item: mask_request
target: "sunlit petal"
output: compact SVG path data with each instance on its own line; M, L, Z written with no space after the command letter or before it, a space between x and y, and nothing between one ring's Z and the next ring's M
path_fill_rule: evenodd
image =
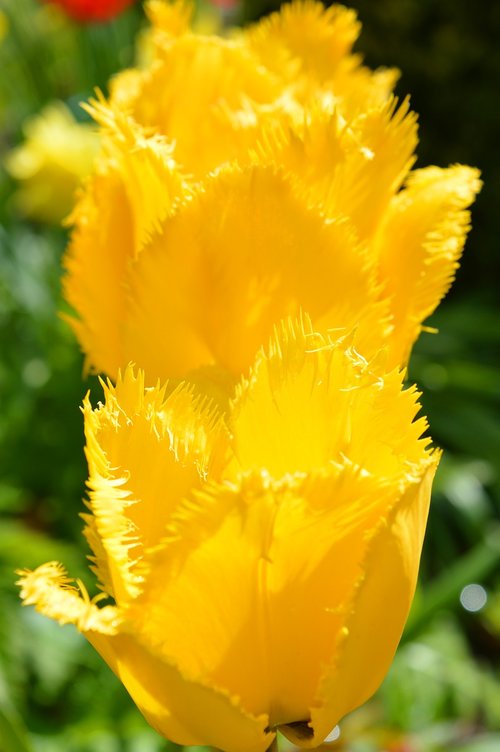
M108 583L107 590L122 604L138 593L142 580L143 560L145 553L156 545L164 533L167 522L176 506L188 491L199 486L215 461L213 448L219 439L219 453L224 454L223 426L212 408L186 387L179 387L166 397L164 388L145 389L142 375L135 377L132 368L128 368L115 387L110 384L105 387L105 404L93 410L87 397L84 404L87 443L86 450L89 467L89 506L93 515L93 522L88 529L87 538L93 547L98 574L102 584Z
M66 275L63 282L66 299L76 312L79 318L68 318L87 354L87 366L116 378L118 369L125 364L120 334L127 306L126 291L126 276L129 263L142 249L146 241L172 209L181 192L185 198L189 191L172 157L172 148L161 138L145 136L142 130L128 118L96 102L91 110L103 127L103 152L98 167L72 216L74 229L70 245L65 258Z
M299 322L288 321L277 329L268 351L261 351L247 381L239 387L232 411L231 423L236 461L243 470L265 467L275 478L294 472L310 472L326 466L332 462L340 464L348 461L372 474L394 480L411 472L412 463L418 464L424 456L428 440L418 440L427 427L424 419L413 421L420 408L417 401L418 394L413 388L402 392L402 374L396 371L382 375L378 366L364 359L356 349L356 334L338 333L339 339L332 341L314 332L310 321L306 318Z
M314 731L305 742L301 734L301 746L318 746L341 718L373 694L386 674L392 660L409 612L415 588L430 499L430 488L440 454L433 454L428 461L428 468L422 476L409 484L387 520L383 520L369 544L363 567L365 574L354 592L350 615L346 621L346 628L339 640L335 659L330 669L326 670L311 716L311 726ZM294 731L286 729L287 737L294 739Z
M95 600L91 600L80 582L75 582L69 578L63 566L56 562L49 562L32 571L22 570L18 572L20 579L18 583L21 589L21 597L26 605L35 605L39 612L63 624L74 624L82 631L91 630L108 635L117 633L121 621L119 611L113 606L98 607Z
M384 295L390 297L395 329L391 344L393 363L402 362L408 358L411 347L421 330L423 321L433 312L451 285L470 225L470 214L467 210L481 186L478 170L463 166L455 166L447 169L432 167L416 171L410 175L405 189L394 198L375 242L375 252L380 260L380 277L384 285Z

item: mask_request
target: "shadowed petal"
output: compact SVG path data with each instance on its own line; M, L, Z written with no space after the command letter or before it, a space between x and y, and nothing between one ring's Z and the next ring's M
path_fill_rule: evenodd
M273 735L265 732L267 717L254 718L242 711L236 698L218 690L213 686L204 686L192 681L125 632L122 612L112 606L98 607L95 602L90 600L81 584L76 589L60 564L51 561L32 572L20 571L21 596L26 605L34 605L39 612L64 624L73 623L83 633L121 680L148 721L159 733L177 743L186 745L209 744L230 752L264 752L273 740Z
M238 487L212 484L179 507L172 519L168 536L151 560L141 596L127 612L135 634L192 679L220 687L240 697L241 704L249 713L269 715L270 726L304 718L308 713L320 680L322 664L330 661L354 583L359 579L367 535L389 511L395 491L351 468L309 478L291 477L279 484L257 475L247 476ZM300 681L291 681L291 675L300 677Z
M191 679L147 646L140 644L133 636L122 633L110 637L97 633L89 632L84 634L120 679L148 722L159 734L180 745L209 745L228 752L265 752L272 742L275 735L266 731L268 720L266 716L254 717L242 710L238 699L212 685L204 685Z
M376 690L386 674L394 655L409 612L415 589L422 545L430 500L431 484L439 459L439 452L428 459L426 470L408 486L393 510L388 520L382 520L370 543L362 566L363 575L353 593L350 613L345 622L345 629L340 633L333 661L324 673L316 700L313 705L310 722L282 728L287 737L300 746L315 747L321 743L343 716L366 701Z

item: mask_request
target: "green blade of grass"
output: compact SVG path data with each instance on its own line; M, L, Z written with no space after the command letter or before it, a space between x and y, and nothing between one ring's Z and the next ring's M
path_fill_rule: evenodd
M453 606L453 602L458 602L458 598L463 587L472 582L480 582L493 571L500 566L500 528L496 527L491 529L485 540L480 543L449 568L439 577L427 586L422 598L410 615L404 634L403 639L408 640L415 636L430 620L440 610Z
M33 748L21 723L14 712L0 704L0 735L2 752L33 752Z

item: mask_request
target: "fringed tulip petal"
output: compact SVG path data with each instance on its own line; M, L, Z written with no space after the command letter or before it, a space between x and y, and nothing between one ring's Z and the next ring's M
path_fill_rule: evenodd
M97 101L90 110L103 128L103 149L98 169L91 179L71 218L74 228L71 242L65 258L66 275L63 281L65 296L79 316L68 318L87 356L87 367L106 373L115 378L124 361L121 337L122 322L127 309L126 288L126 276L130 261L139 254L146 242L170 212L181 194L185 197L189 193L172 156L172 147L160 138L145 136L143 131L130 119L107 108Z
M21 589L21 597L26 605L34 605L39 612L57 621L61 624L75 624L80 631L92 630L107 635L114 634L118 631L121 620L119 612L114 606L98 607L97 602L102 596L91 600L81 582L72 580L68 576L63 566L56 562L49 562L32 571L22 570L18 571L20 578L18 584Z
M161 230L162 222L169 216L178 199L186 200L189 195L189 185L184 179L174 158L174 144L159 136L149 135L130 118L111 108L101 98L93 102L86 108L101 127L103 146L103 158L109 170L117 173L127 196L133 221L133 230L134 256L138 255L153 234Z
M105 590L122 605L138 593L142 580L142 562L147 551L158 543L176 506L188 491L197 488L216 461L214 446L223 454L225 445L222 425L209 405L194 396L192 391L180 386L165 398L165 389L144 389L143 376L136 377L129 367L115 387L110 384L105 387L106 404L93 411L88 398L84 404L89 471L89 507L93 515L88 522L87 537L94 551L96 571Z
M390 507L393 491L349 468L344 471L332 470L323 476L289 479L277 482L258 474L244 476L237 486L210 485L178 509L161 550L153 557L142 594L128 614L136 634L168 660L176 663L184 674L206 683L211 683L239 696L242 706L253 714L267 714L272 727L307 715L319 682L322 664L329 661L354 583L360 578L366 530L370 530ZM305 559L296 554L314 538L315 546ZM302 679L296 683L290 681L290 666ZM307 637L310 623L315 624L314 640Z
M173 0L167 3L162 0L148 0L145 6L145 10L148 17L156 34L162 38L172 38L177 37L189 32L193 14L194 6L187 0Z
M409 612L414 593L428 512L431 486L439 459L439 452L429 456L419 476L411 479L387 520L382 520L369 545L363 567L364 575L353 595L350 614L347 618L344 633L340 636L334 662L324 675L317 698L312 709L311 722L296 728L282 729L288 737L302 746L316 747L322 742L342 717L368 699L377 689L387 672L393 657Z
M130 90L131 96L127 96L128 80L123 87L119 79L115 84L112 97L128 108L139 123L165 135L176 144L176 158L184 169L198 178L227 161L238 156L239 151L252 144L258 121L258 109L273 105L282 95L280 83L261 66L248 48L236 41L212 37L201 37L187 34L170 40L157 50L158 59L155 65L141 74L139 85Z
M299 2L295 1L285 5L281 11L272 14L250 28L244 34L251 48L257 52L263 65L281 78L288 73L291 79L304 74L321 83L332 79L340 62L350 53L353 45L359 35L361 27L354 10L338 5L326 9L322 3L315 0L306 0Z
M432 167L416 171L408 177L407 186L393 200L376 240L375 249L380 261L380 277L384 285L384 295L390 299L395 328L391 341L392 363L404 362L421 330L423 321L433 312L451 285L470 225L470 214L467 210L481 187L478 170L463 166L455 166L447 169Z
M257 146L255 159L260 163L276 163L299 178L311 200L330 217L348 216L363 240L370 238L383 217L389 202L401 185L414 160L413 154L416 144L416 117L409 109L407 100L398 109L397 100L392 99L383 106L362 114L347 122L335 111L331 113L314 110L308 122L290 125L285 121L276 120L264 127Z
M68 316L67 319L76 335L85 356L86 370L94 370L115 377L122 363L120 332L121 323L126 304L123 287L123 281L128 261L133 255L133 225L123 185L116 176L95 174L91 181L91 187L78 206L78 218L64 262L67 273L63 280L64 295L79 317Z
M164 226L164 231L138 260L131 275L131 303L125 335L128 356L133 357L152 374L180 376L195 368L214 363L237 375L247 370L260 346L270 335L275 322L304 308L324 327L355 327L360 321L375 350L383 344L385 310L377 301L367 255L357 246L354 234L346 220L325 221L285 176L270 169L256 167L245 170L230 170L215 177L197 197ZM168 348L158 348L156 343L168 340Z
M351 218L357 228L361 238L365 239L370 238L382 219L390 201L399 188L415 160L414 151L417 144L416 115L409 110L408 99L399 106L396 99L392 98L382 106L370 109L367 113L359 114L349 125L353 140L357 146L348 153L340 185L330 189L329 198L336 210Z
M424 419L414 420L420 408L417 401L418 394L413 388L402 392L402 375L396 371L382 376L376 363L367 362L356 349L355 335L345 335L335 342L315 333L307 319L299 324L288 321L278 328L267 353L261 353L246 382L239 387L233 407L231 424L236 458L241 467L251 470L263 466L275 477L295 472L312 472L333 462L341 464L347 461L369 473L394 480L404 478L414 464L418 465L424 456L428 440L418 440L427 427Z

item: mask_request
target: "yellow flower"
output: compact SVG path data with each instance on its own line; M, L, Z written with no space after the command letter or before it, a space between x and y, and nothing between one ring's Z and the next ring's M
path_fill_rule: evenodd
M54 102L46 107L39 115L27 121L24 128L25 142L13 149L6 159L6 169L21 184L15 196L15 201L21 213L31 218L49 223L58 224L69 214L75 203L75 192L84 177L90 172L94 158L98 149L98 136L92 126L77 123L70 112L62 102Z
M68 300L82 316L74 326L94 366L114 377L123 363L135 360L151 379L177 377L207 365L220 366L236 377L248 369L262 343L268 339L275 323L285 316L296 314L301 307L310 312L316 324L324 328L360 326L368 339L364 350L377 351L389 326L387 304L378 301L373 268L365 249L359 246L354 229L341 216L325 224L324 215L312 207L302 187L272 163L228 167L189 192L164 145L145 139L142 151L114 138L113 145L120 145L120 154L111 161L113 174L95 176L96 200L77 212L78 227L68 254L65 287ZM164 201L162 222L157 221L160 211L154 212L155 196ZM142 195L142 200L126 197L126 191ZM138 211L143 205L150 213ZM133 170L138 177L130 180Z
M133 120L101 103L94 105L94 116L100 121L105 149L97 170L73 216L75 228L66 259L65 295L79 317L71 320L91 368L116 378L119 367L132 360L145 370L150 380L184 376L197 368L216 365L237 376L246 371L279 319L306 309L319 329L360 326L360 343L368 356L385 346L391 366L405 361L426 318L447 290L468 229L467 208L479 186L477 171L466 167L411 172L406 190L396 193L410 166L415 138L415 120L405 104L397 110L393 102L353 120L348 128L336 115L319 114L306 126L267 125L255 150L195 183L181 173L174 146L158 136L148 136Z
M244 31L235 32L231 38L195 34L189 26L192 7L186 2L165 3L160 0L152 0L146 5L153 29L153 51L150 65L145 69L128 70L113 79L111 86L113 106L130 113L137 122L175 141L177 158L183 169L199 178L224 162L236 158L255 144L261 121L280 117L299 123L303 121L305 109L314 106L339 110L349 119L369 107L385 104L397 77L397 72L388 70L372 72L361 64L359 56L351 54L351 49L360 31L354 11L338 6L327 10L320 2L309 0L294 2L277 13Z
M153 59L147 68L127 71L114 81L111 100L94 102L89 109L99 124L104 145L95 173L73 215L74 231L66 259L65 295L76 315L71 320L90 368L116 378L120 366L134 360L150 380L191 376L194 370L215 366L236 378L249 368L257 351L280 319L307 309L318 330L359 327L359 342L368 358L384 346L390 367L405 363L426 319L447 292L469 227L467 210L481 184L476 170L463 166L411 172L417 140L415 115L391 96L386 72L369 72L350 51L360 28L352 11L336 6L328 9L310 0L285 5L280 12L228 40L191 33L187 4L155 1L148 5L153 25Z
M228 752L265 752L278 729L302 747L318 746L341 717L367 699L378 687L392 659L413 597L433 475L440 455L428 448L429 440L420 438L427 425L422 418L414 420L419 408L416 389L402 390L402 373L384 371L378 358L368 362L356 352L356 334L338 334L337 340L315 334L308 319L281 324L266 351L260 350L247 378L241 381L224 419L189 386L144 388L144 379L129 367L115 386L105 386L105 403L93 410L87 398L84 409L90 479L86 535L93 552L93 567L104 594L114 598L114 605L99 606L78 582L75 588L60 565L52 562L21 576L23 600L59 622L76 624L120 678L153 728L180 745L212 745Z

